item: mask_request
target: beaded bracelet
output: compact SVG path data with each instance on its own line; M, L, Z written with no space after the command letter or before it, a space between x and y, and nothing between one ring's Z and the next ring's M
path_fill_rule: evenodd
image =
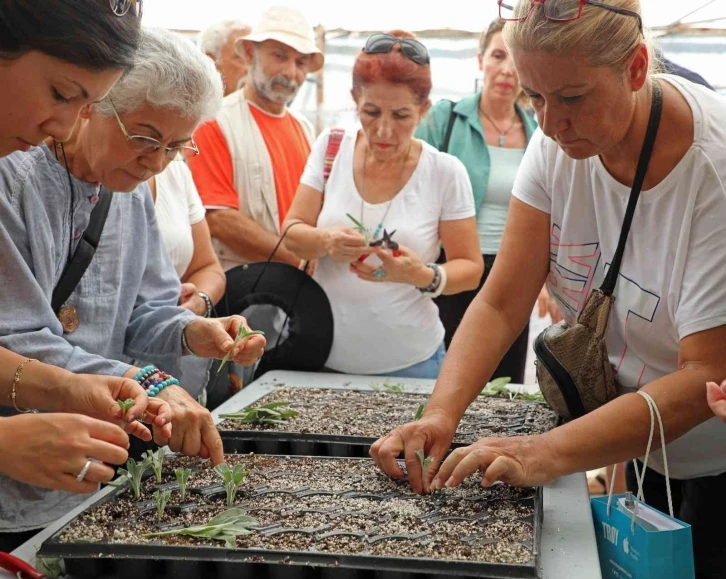
M205 303L205 312L204 317L209 319L212 315L213 311L213 305L211 299L207 294L203 292L199 292L199 296L202 298Z
M133 380L140 384L150 376L154 374L159 372L159 369L152 365L148 365L140 370L135 376Z
M165 388L172 385L179 385L179 380L167 374L163 375L168 377L161 382L157 384L148 390L147 391L147 395L151 398L155 397L158 394Z
M439 265L434 263L430 263L426 266L434 271L434 278L429 286L425 288L418 288L421 293L428 294L435 292L440 282L441 278L441 271Z

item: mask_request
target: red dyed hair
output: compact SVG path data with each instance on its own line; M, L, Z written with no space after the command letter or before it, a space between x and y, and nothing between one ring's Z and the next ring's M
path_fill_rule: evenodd
M390 53L380 54L367 54L362 50L357 57L353 69L353 85L351 93L355 101L359 100L361 87L379 82L384 82L408 86L422 106L428 102L432 86L430 65L421 65L414 62L401 53L400 46L396 46ZM387 33L402 39L414 39L416 35L400 30L395 30Z

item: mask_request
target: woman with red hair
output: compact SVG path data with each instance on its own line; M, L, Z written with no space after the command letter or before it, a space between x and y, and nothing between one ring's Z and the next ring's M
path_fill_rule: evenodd
M436 378L444 353L444 332L433 297L474 289L484 270L479 250L471 185L462 162L413 137L419 122L430 107L431 73L427 49L407 32L377 33L368 38L354 65L352 94L360 119L360 128L342 133L336 129L323 133L315 143L283 229L288 231L285 241L288 248L303 258L318 261L315 277L330 298L335 323L333 346L325 367L343 373ZM444 265L434 264L442 244L450 260Z

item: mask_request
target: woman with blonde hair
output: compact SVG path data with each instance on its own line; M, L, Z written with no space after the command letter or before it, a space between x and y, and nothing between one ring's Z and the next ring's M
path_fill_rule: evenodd
M489 280L467 311L422 419L398 428L372 445L371 454L387 474L403 476L394 459L404 451L411 483L416 492L457 485L468 475L480 469L485 487L498 480L521 486L547 484L558 477L644 456L650 429L649 405L636 391L650 395L662 414L676 516L692 525L696 571L703 578L722 577L726 554L717 532L726 516L723 488L726 483L726 425L711 413L706 398L707 381L721 381L726 373L726 271L721 264L726 250L726 105L724 98L676 76L651 74L653 52L643 29L639 0L612 0L607 3L584 0L521 0L512 7L500 0L501 17L509 19L503 36L541 127L530 143L516 180L501 250ZM600 286L614 257L631 197L632 222L619 269L605 342L622 394L589 413L541 436L485 439L453 453L440 465L461 417L525 323L545 278L560 300L566 322L572 325L592 290ZM668 512L662 457L652 453L645 478L645 497L649 505ZM438 460L427 481L422 481L414 452L421 450ZM640 197L635 176L638 164L646 169ZM648 164L647 160L646 133L656 136ZM637 484L631 471L627 480L632 491Z

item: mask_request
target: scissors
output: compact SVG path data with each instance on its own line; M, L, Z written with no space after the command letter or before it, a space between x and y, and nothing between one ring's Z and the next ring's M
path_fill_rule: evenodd
M384 249L388 249L392 251L394 257L400 257L401 254L398 243L392 239L393 235L397 232L394 229L390 234L384 229L382 238L369 243L369 247L380 247ZM356 262L361 263L367 259L368 255L361 255Z
M14 574L19 579L44 579L48 577L24 561L8 553L0 552L0 568Z

